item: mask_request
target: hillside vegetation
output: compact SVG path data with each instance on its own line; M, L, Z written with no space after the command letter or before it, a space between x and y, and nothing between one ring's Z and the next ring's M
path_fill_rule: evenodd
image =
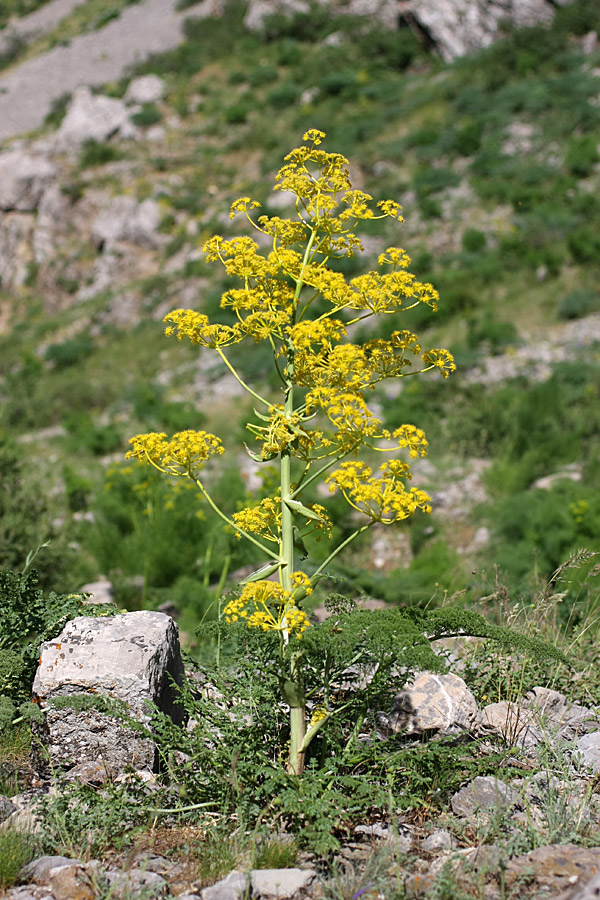
M130 608L175 603L187 632L211 609L218 581L256 560L199 503L191 485L174 484L123 461L131 434L205 426L224 438L243 435L248 408L222 370L208 367L199 352L165 339L160 319L172 308L189 305L212 316L224 287L198 249L210 235L242 233L228 218L230 201L247 193L273 215L282 205L269 186L282 157L309 126L327 132L327 146L350 157L355 184L376 197L395 197L405 208L402 226L373 224L363 252L344 264L347 275L365 271L387 239L406 248L418 279L432 282L442 295L438 315L409 311L399 324L454 352L459 371L448 381L416 379L383 399L381 413L388 428L408 421L426 429L431 452L414 477L434 498L434 513L378 535L333 569L327 588L391 602L428 603L464 591L465 603L509 586L511 600L524 599L578 547L600 550L600 155L600 50L586 35L600 28L600 14L591 0L559 8L552 25L513 32L479 55L446 66L427 53L408 29L395 32L353 17L333 17L320 5L307 14L270 16L259 35L244 32L242 7L232 2L220 18L187 21L185 42L176 50L145 62L132 76L154 72L166 81L166 97L135 112L139 140L87 144L76 157L62 159L61 191L76 212L96 190L159 200L161 241L137 271L115 275L114 283L81 299L104 250L72 235L46 270L30 261L26 286L0 295L4 331L0 336L0 469L0 565L17 568L34 544L51 539L37 560L46 586L66 592L103 574L115 584L118 604ZM254 484L247 462L240 459L216 479L216 497L229 510L243 505ZM564 615L577 618L597 602L591 559L569 586ZM259 348L248 347L241 364L245 376L257 380L265 365ZM49 116L46 133L53 133L68 103L67 97ZM342 536L352 525L341 504L334 525ZM130 77L105 87L108 95L123 97Z

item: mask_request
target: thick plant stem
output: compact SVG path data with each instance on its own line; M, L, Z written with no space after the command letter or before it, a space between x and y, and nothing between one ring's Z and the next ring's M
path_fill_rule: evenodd
M303 775L305 751L303 744L306 733L306 703L305 699L302 666L302 651L297 647L293 647L290 658L289 683L286 698L290 705L290 741L288 767L288 773L298 776ZM280 463L281 507L282 511L280 557L284 564L280 569L280 580L283 587L288 591L292 589L291 577L295 569L294 562L294 535L293 512L287 502L292 498L291 475L291 451L287 447L281 454ZM290 340L287 352L287 364L284 374L286 385L284 412L286 416L291 416L294 411L294 346ZM313 229L306 248L300 275L296 285L294 302L296 309L302 287L302 273L308 261L316 234Z

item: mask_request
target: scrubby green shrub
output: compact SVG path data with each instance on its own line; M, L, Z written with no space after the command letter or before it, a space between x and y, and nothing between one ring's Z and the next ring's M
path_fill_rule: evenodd
M564 296L560 301L557 308L557 313L559 318L568 320L579 318L600 310L600 292L592 290L578 289Z
M143 105L141 109L131 115L130 119L133 124L139 127L149 127L156 124L162 120L162 113L155 103L148 103Z
M477 253L481 251L485 248L487 240L485 234L479 230L474 228L469 228L464 231L461 240L462 246L465 251L472 253Z
M84 142L78 158L78 164L80 169L85 169L106 164L121 159L123 154L120 150L113 145L90 138Z
M600 234L597 228L585 225L580 227L568 236L568 247L575 261L584 264L597 262L600 257Z
M45 355L46 360L54 364L56 368L62 369L74 366L89 356L93 346L92 339L82 334L81 336L66 340L59 344L52 344L48 346Z
M581 137L573 137L569 143L565 160L565 164L570 172L578 178L585 178L592 174L595 166L600 159L597 148L598 142L596 135L589 134Z

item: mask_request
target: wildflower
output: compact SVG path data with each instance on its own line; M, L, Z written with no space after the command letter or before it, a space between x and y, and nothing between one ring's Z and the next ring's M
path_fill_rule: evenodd
M310 624L306 615L296 604L290 593L278 583L262 580L245 585L240 596L229 602L223 610L227 623L233 623L243 619L249 628L256 627L266 631L276 631L281 633L294 634L299 638Z

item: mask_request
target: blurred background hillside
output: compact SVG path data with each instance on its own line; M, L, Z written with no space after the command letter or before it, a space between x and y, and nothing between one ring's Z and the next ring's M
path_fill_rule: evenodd
M432 282L441 293L440 311L409 311L392 327L416 330L425 344L449 348L459 368L449 381L423 376L376 396L388 428L408 421L426 429L429 457L414 467L414 484L433 494L434 512L392 529L382 529L340 562L325 588L390 602L437 603L460 592L469 603L504 590L511 603L526 599L576 548L600 549L600 8L594 0L574 0L532 24L498 22L476 51L470 38L454 49L402 4L367 15L334 6L180 3L172 13L182 25L181 41L90 89L75 85L53 101L40 128L6 137L0 150L0 567L21 568L30 549L50 540L36 560L44 586L66 592L103 577L111 581L118 604L131 609L173 603L187 632L213 607L217 584L257 560L201 504L191 486L125 462L128 438L137 432L207 427L232 448L214 479L214 495L230 510L247 503L258 483L252 463L234 448L242 446L250 406L235 382L210 354L165 338L161 318L174 307L192 307L224 321L218 300L227 283L204 260L200 247L211 234L240 234L241 223L229 219L229 203L243 194L258 199L267 213L287 215L286 198L272 193L273 175L308 127L327 132L327 149L347 155L356 187L403 204L405 224L373 223L364 239L365 251L344 266L347 275L366 271L390 243L406 248L418 279ZM34 33L18 27L19 17L45 7L39 0L5 0L0 15L0 92L32 62L85 38L102 41L145 4L121 0L86 0ZM586 615L598 596L592 559L571 577L563 604L566 617ZM261 347L243 345L238 362L253 385L266 377ZM351 527L347 509L334 499L331 510L339 536Z

